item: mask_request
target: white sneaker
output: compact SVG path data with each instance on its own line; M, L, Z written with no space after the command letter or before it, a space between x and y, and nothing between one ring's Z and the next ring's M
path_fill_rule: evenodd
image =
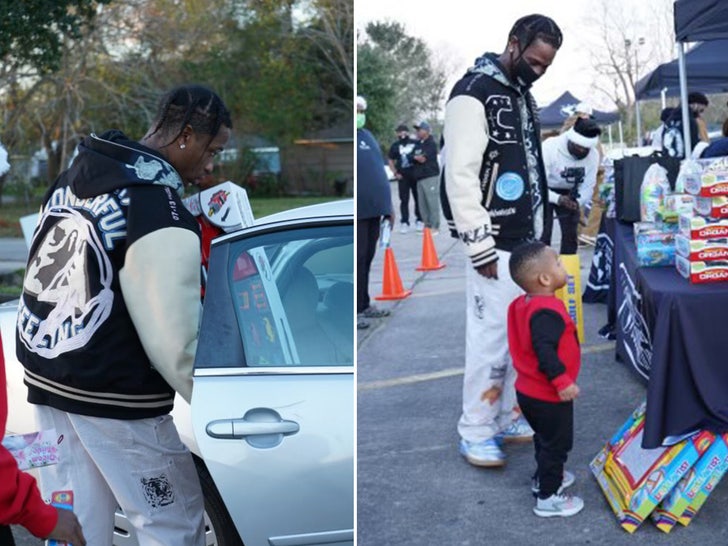
M533 509L534 513L540 517L566 517L574 515L581 511L585 505L583 501L580 497L555 494L545 499L537 499L536 505Z
M564 469L563 473L562 482L556 494L558 495L562 494L563 490L571 486L575 482L575 478L574 474ZM538 494L540 490L538 477L534 476L532 479L532 483L531 490L534 495Z
M496 436L496 440L500 443L523 443L532 441L534 432L524 417L520 416Z
M417 232L421 232L424 230L424 226L423 222L419 221L417 221L416 224L416 230Z
M432 236L436 236L439 235L440 232L439 229L434 229L434 228L430 230Z
M409 229L409 225L406 223L402 223L401 222L399 231L401 234L405 234L408 233Z
M470 464L475 466L490 467L500 467L505 465L506 457L494 439L490 439L479 442L470 442L461 438L459 450Z

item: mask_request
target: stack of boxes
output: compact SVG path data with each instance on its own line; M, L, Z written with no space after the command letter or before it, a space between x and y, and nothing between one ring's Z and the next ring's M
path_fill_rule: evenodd
M679 234L675 237L676 252L675 265L679 273L693 283L704 283L728 280L728 158L691 160L682 178L685 191L694 197L695 201L693 211L681 213L679 220Z
M658 528L667 533L678 523L687 526L728 469L728 434L718 436L708 431L698 431L683 438L671 445L653 449L643 449L641 445L644 425L645 407L643 402L590 463L590 468L620 524L628 533L633 533L649 516Z

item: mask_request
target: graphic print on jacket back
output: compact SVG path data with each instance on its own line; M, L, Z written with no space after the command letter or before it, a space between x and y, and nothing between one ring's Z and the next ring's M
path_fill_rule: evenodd
M84 346L110 315L113 302L113 292L111 288L113 269L102 240L90 220L85 217L81 211L65 206L57 206L45 210L40 221L41 232L46 231L45 235L33 250L24 285L24 291L34 297L49 310L44 318L32 314L21 299L18 321L19 338L30 351L49 359ZM84 203L93 204L98 211L107 212L119 211L119 204L112 195L106 194L95 198L74 203L82 208ZM106 231L104 238L108 244L114 239L112 232L123 237L126 227L125 221L113 222L115 229ZM87 271L91 269L97 273L89 277Z

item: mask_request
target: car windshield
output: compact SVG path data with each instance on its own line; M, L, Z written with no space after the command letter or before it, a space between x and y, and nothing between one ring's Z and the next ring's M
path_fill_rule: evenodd
M237 323L241 338L247 366L344 366L353 364L353 231L351 225L331 225L268 233L234 243L228 270L228 280L233 298Z

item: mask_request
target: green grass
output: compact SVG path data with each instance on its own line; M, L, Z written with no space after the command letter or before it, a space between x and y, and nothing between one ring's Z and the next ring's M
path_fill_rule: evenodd
M331 201L339 198L331 196L321 196L319 197L290 197L268 198L251 198L250 201L254 216L257 218L293 208ZM0 208L0 237L22 237L19 221L20 217L38 212L39 202L29 206L13 203L4 203Z

